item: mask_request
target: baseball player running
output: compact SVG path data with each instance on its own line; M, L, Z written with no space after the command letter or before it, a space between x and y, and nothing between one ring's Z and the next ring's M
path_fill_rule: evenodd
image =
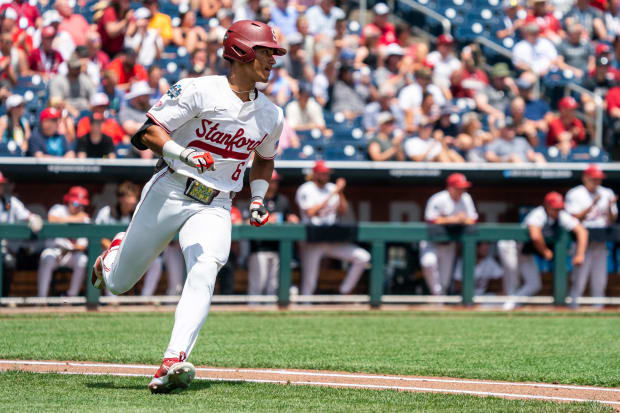
M598 228L605 227L614 223L618 215L617 202L618 198L612 190L601 186L602 181L605 177L605 173L595 165L590 165L584 172L582 178L583 184L571 189L566 195L566 210L581 222L585 228ZM590 282L590 292L592 297L604 297L607 280L607 247L605 241L589 241L583 264L574 268L572 278L571 296L573 300L571 305L576 305L576 298L582 296L589 278Z
M127 232L116 234L109 248L96 261L91 279L98 289L106 286L113 294L121 294L131 288L177 233L186 264L187 278L176 312L171 338L160 367L148 386L152 392L159 393L187 387L195 375L194 366L186 361L194 346L200 330L207 317L217 273L228 259L231 240L231 201L235 193L241 190L245 168L254 153L253 163L250 173L251 200L249 208L251 225L264 225L270 216L263 203L272 173L278 140L283 126L283 112L255 88L255 82L267 82L276 56L286 55L286 50L278 45L275 34L268 25L244 19L231 25L224 37L224 57L231 65L229 76L208 76L184 79L175 84L147 113L147 121L132 138L133 145L140 150L149 149L163 158L160 168L146 185Z
M446 178L446 189L435 194L429 198L425 210L425 221L432 224L445 225L449 224L458 225L472 225L477 221L478 215L471 197L466 191L472 185L462 173L453 173ZM420 244L420 259L423 273L431 294L436 295L441 295L446 293L449 287L456 257L456 242L439 243L423 241Z

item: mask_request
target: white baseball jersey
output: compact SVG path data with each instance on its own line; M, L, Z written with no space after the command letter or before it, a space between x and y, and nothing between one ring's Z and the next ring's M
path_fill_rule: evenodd
M550 217L543 206L539 206L528 213L521 224L524 227L532 226L541 228L553 226L556 222L555 218ZM577 219L564 210L561 210L559 214L558 224L567 230L572 231L580 223Z
M129 224L131 220L131 215L123 216L115 216L112 213L112 206L106 205L99 210L95 218L95 224L101 225L104 224Z
M28 219L31 214L31 212L26 208L22 202L15 197L11 196L12 197L4 197L0 198L0 223L14 223L20 221L24 221Z
M244 172L253 150L260 158L273 159L276 155L277 145L283 126L283 114L281 109L269 101L261 92L254 101L243 102L231 89L225 76L203 76L205 77L183 79L177 83L148 111L147 116L166 131L174 141L183 146L199 149L210 152L215 162L215 170L199 174L196 169L188 166L178 159L164 159L168 164L180 174L194 178L206 185L221 191L240 191L243 185Z
M296 201L301 211L302 223L310 223L314 225L331 225L335 224L337 217L337 211L339 203L339 196L335 193L336 185L330 182L321 188L314 181L308 181L300 186L296 193ZM330 198L327 204L314 217L310 217L306 214L306 210L324 202L329 196Z
M70 240L66 238L55 238L48 243L50 247L54 247L69 250L73 250L73 242L81 246L88 246L88 238L80 238L76 240ZM56 204L49 211L48 215L54 216L60 218L65 218L70 216L69 210L67 206L63 204ZM89 223L91 219L87 219L84 223Z
M478 215L471 197L467 192L463 193L461 197L458 201L454 201L447 190L443 190L433 195L427 202L425 210L425 221L432 223L439 218L451 216L459 213L464 212L468 218L476 220L478 219Z
M582 212L592 205L595 197L598 193L599 199L594 207L586 215L582 221L583 225L590 228L597 227L604 227L611 224L610 220L609 209L610 203L613 215L618 215L618 208L614 200L615 196L614 192L609 188L598 186L595 192L591 193L584 185L580 185L570 190L566 195L565 208L567 212L574 215Z

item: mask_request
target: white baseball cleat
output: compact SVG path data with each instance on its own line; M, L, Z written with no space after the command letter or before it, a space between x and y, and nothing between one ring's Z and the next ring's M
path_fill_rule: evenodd
M180 358L165 358L160 367L151 381L148 386L152 394L153 393L167 393L178 388L182 389L187 388L195 376L195 368L191 363L183 361L185 358L185 353L181 353Z

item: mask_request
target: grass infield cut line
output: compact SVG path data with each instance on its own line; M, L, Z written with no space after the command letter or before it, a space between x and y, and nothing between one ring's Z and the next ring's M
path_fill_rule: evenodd
M257 379L208 378L203 377L196 377L195 380L230 382L241 382L256 383L277 384L300 385L353 388L390 390L411 391L415 391L435 393L445 393L494 397L531 399L552 401L573 402L591 402L615 405L620 405L620 402L613 401L559 397L551 396L524 395L520 394L491 392L473 391L449 389L433 389L420 387L402 386L364 385L363 384L298 381L271 380ZM72 375L101 376L134 377L150 377L150 375L142 374L120 373L71 372L58 372L55 374ZM55 373L36 372L42 374L53 374Z
M485 381L457 379L421 378L412 377L377 375L372 375L299 371L280 369L276 370L262 369L224 368L196 367L196 371L209 372L226 372L249 373L284 375L294 375L324 377L333 377L363 379L388 380L394 380L418 382L430 382L460 384L503 385L507 386L522 387L559 388L573 390L586 390L595 391L616 392L620 393L620 388L612 388L556 384L540 383L524 383L493 381ZM33 361L9 360L0 360L0 364L46 365L61 366L69 365L70 366L116 368L136 369L149 368L156 369L160 366L153 365L135 364L118 364L75 362Z

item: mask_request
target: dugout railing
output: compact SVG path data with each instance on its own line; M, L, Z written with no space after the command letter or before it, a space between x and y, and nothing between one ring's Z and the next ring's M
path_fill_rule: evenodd
M469 227L427 225L423 223L361 223L354 227L356 241L371 244L371 265L369 281L368 301L374 308L390 301L383 291L386 259L386 244L398 242L415 242L425 240L437 242L457 242L461 244L463 272L462 289L460 301L449 300L471 306L474 302L474 275L476 244L480 242L488 242L502 240L529 241L528 230L517 224L479 224ZM307 240L307 231L305 225L279 224L257 228L247 225L232 226L232 241L253 240L278 241L280 258L279 283L277 299L278 306L287 307L291 302L290 291L292 276L293 247L295 242ZM0 239L15 240L42 239L60 237L74 238L83 237L89 240L88 253L90 268L101 251L101 238L109 238L126 227L122 225L67 224L52 224L46 223L38 234L34 234L26 224L0 224ZM553 275L553 305L563 305L567 304L568 278L567 260L571 238L567 231L559 230L550 241L554 244ZM591 231L590 236L599 240L620 241L620 227L615 226ZM87 276L86 304L90 306L101 304L100 291L92 287ZM2 296L2 266L0 266L0 297ZM11 301L1 297L0 302L5 304ZM0 249L0 262L2 262L2 253Z

